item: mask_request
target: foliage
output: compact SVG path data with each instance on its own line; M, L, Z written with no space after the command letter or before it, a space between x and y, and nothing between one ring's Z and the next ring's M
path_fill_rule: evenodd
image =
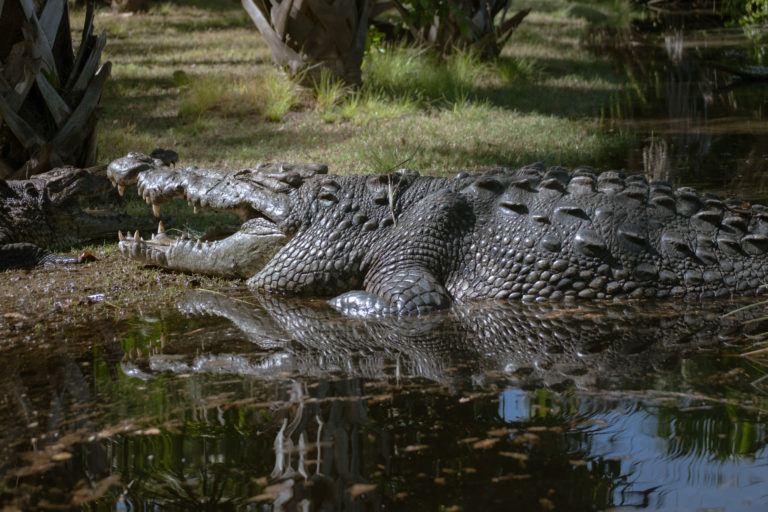
M490 1L472 0L451 1L445 0L404 0L400 2L393 2L400 17L390 17L388 24L394 36L402 39L406 34L411 41L420 46L433 48L443 55L447 55L458 49L471 49L484 58L494 58L499 56L504 44L531 9L524 9L507 20L508 4L507 0L494 0ZM501 20L497 24L495 18L502 12Z
M730 0L728 3L731 16L739 25L755 25L768 23L768 0Z

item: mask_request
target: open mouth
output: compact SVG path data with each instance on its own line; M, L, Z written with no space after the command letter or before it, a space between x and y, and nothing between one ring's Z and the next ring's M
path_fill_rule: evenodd
M174 199L183 199L193 208L195 213L206 212L231 213L244 221L238 229L225 229L218 227L211 229L203 236L195 237L185 231L179 236L170 236L163 222L158 223L157 231L146 238L138 231L125 234L118 232L120 252L127 257L146 264L176 270L228 277L249 277L258 272L290 239L280 228L280 223L287 214L287 203L282 195L262 186L263 175L251 170L237 172L217 169L175 169L145 155L132 154L109 165L108 175L119 192L124 192L126 186L136 182L139 196L150 205L155 216L159 216L162 205Z
M274 224L261 216L247 220L237 231L213 229L201 237L195 237L185 232L180 236L174 237L168 234L162 221L158 222L157 231L145 240L137 229L133 234L118 232L120 250L123 255L137 261L150 265L182 271L228 277L243 278L251 276L263 268L266 264L289 239Z
M27 187L27 193L41 197L42 204L58 236L45 243L49 248L65 250L72 246L91 241L101 241L110 239L117 230L125 229L131 226L146 229L152 225L148 223L149 217L133 217L114 208L114 198L110 196L111 187L105 171L105 166L86 169L61 168L33 177Z

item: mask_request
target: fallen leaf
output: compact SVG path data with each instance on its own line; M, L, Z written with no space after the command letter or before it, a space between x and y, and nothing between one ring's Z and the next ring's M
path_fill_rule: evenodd
M377 484L369 484L359 483L355 484L348 489L351 499L355 499L359 496L366 493L371 491L377 488Z
M492 447L500 440L497 438L487 438L489 439L482 440L477 442L473 444L473 448L478 449L487 449Z
M403 452L414 452L423 450L429 447L428 445L424 444L421 444L417 445L410 445L406 446L403 450Z
M522 461L526 461L529 459L529 455L522 453L501 451L498 455L511 458Z

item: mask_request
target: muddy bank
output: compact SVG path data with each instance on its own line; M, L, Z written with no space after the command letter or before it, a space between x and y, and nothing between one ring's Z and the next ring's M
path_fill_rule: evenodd
M16 270L0 273L0 350L20 342L51 342L68 326L106 320L121 320L144 310L150 310L173 304L179 295L193 288L220 290L243 283L207 277L168 272L140 266L124 258L116 249L116 243L88 249L98 260L80 265L44 266L29 270Z

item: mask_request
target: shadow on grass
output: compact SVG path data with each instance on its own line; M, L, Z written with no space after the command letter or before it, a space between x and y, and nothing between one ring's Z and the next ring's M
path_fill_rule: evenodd
M173 0L173 2L167 2L169 9L190 7L218 12L242 11L242 7L239 2L234 2L231 0ZM158 3L159 9L163 9L163 3Z
M417 170L421 167L432 168L447 160L455 161L457 165L446 167L436 173L441 175L450 176L462 171L483 171L496 166L508 166L517 167L537 162L541 162L548 166L558 165L573 168L583 165L604 169L622 169L626 160L624 142L618 139L607 142L599 151L585 151L572 146L565 147L555 153L543 154L535 148L512 150L504 145L494 144L469 148L457 148L450 145L438 142L432 145L420 147L419 152L407 166Z
M612 72L610 64L601 61L577 62L566 59L526 59L503 57L492 63L481 62L471 55L454 56L442 61L413 48L395 48L386 55L373 57L364 76L364 89L391 101L401 101L406 97L421 109L450 108L457 103L484 103L495 107L522 112L533 112L570 118L595 115L603 108L612 104L626 81Z

